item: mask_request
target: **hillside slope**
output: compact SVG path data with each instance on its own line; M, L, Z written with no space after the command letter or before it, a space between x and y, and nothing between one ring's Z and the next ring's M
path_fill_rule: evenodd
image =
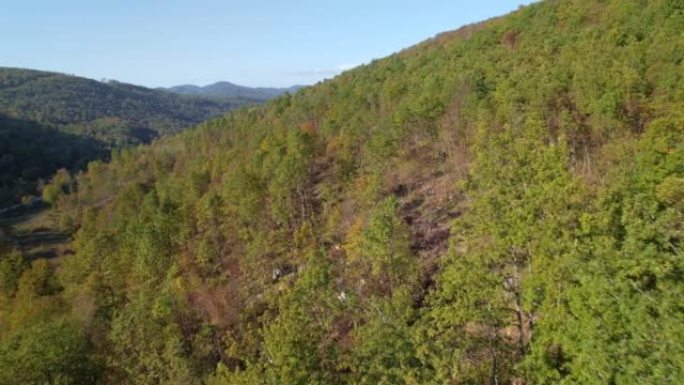
M57 170L61 168L72 169L83 169L89 161L107 156L106 148L96 140L85 136L81 136L64 132L51 128L47 128L35 122L15 119L0 114L0 209L24 194L36 194L36 181L40 178L48 178Z
M112 144L131 144L148 143L152 138L165 134L173 133L239 106L255 102L247 98L236 98L220 102L203 98L189 98L170 93L113 81L101 82L80 77L48 72L10 68L0 68L0 112L13 118L33 121L45 126L76 134L81 134Z
M3 139L0 163L0 208L23 194L35 194L35 182L37 178L48 178L59 168L64 167L73 170L82 168L88 161L106 157L110 148L148 143L159 136L174 133L240 106L259 102L259 100L239 97L215 100L199 97L188 97L112 81L104 83L84 78L55 73L11 68L0 68L0 135Z
M525 7L509 15L447 33L266 105L241 110L149 146L117 152L110 163L95 162L76 182L60 183L57 209L63 224L76 229L72 255L62 259L59 269L39 260L28 266L17 253L8 252L0 264L3 280L0 314L0 383L39 382L57 376L72 383L297 384L676 384L684 377L683 242L684 232L684 6L678 0L550 0Z

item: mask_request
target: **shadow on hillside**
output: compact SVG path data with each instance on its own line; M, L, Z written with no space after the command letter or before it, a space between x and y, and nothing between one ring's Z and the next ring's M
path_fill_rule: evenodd
M109 153L105 143L92 138L64 132L45 126L33 121L16 119L0 113L0 208L12 205L23 195L36 195L36 183L39 178L47 180L59 169L64 168L73 171L84 169L91 160L107 158Z

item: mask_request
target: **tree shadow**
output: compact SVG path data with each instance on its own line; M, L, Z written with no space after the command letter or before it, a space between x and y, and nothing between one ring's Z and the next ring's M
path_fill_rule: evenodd
M91 160L107 158L110 152L108 146L103 142L89 137L63 132L53 128L45 126L33 121L18 119L0 113L0 208L17 202L22 195L35 195L38 179L48 179L59 169L63 168L73 171L84 169Z

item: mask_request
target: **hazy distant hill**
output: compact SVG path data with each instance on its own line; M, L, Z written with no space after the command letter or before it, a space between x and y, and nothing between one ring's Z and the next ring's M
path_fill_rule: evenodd
M240 98L253 99L265 101L276 97L288 92L292 93L303 87L299 85L286 88L254 88L237 85L226 81L222 81L205 86L187 85L180 85L168 88L160 88L160 90L165 90L185 95L205 96L215 98Z

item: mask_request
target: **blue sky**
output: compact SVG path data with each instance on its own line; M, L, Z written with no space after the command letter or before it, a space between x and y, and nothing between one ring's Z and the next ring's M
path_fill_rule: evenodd
M511 11L530 0L485 0L469 1L447 0L348 0L342 1L310 0L86 0L2 0L0 4L0 66L21 67L62 72L98 79L106 78L153 87L191 83L202 85L222 80L250 86L287 86L295 84L311 84L359 64L388 55L444 31Z

